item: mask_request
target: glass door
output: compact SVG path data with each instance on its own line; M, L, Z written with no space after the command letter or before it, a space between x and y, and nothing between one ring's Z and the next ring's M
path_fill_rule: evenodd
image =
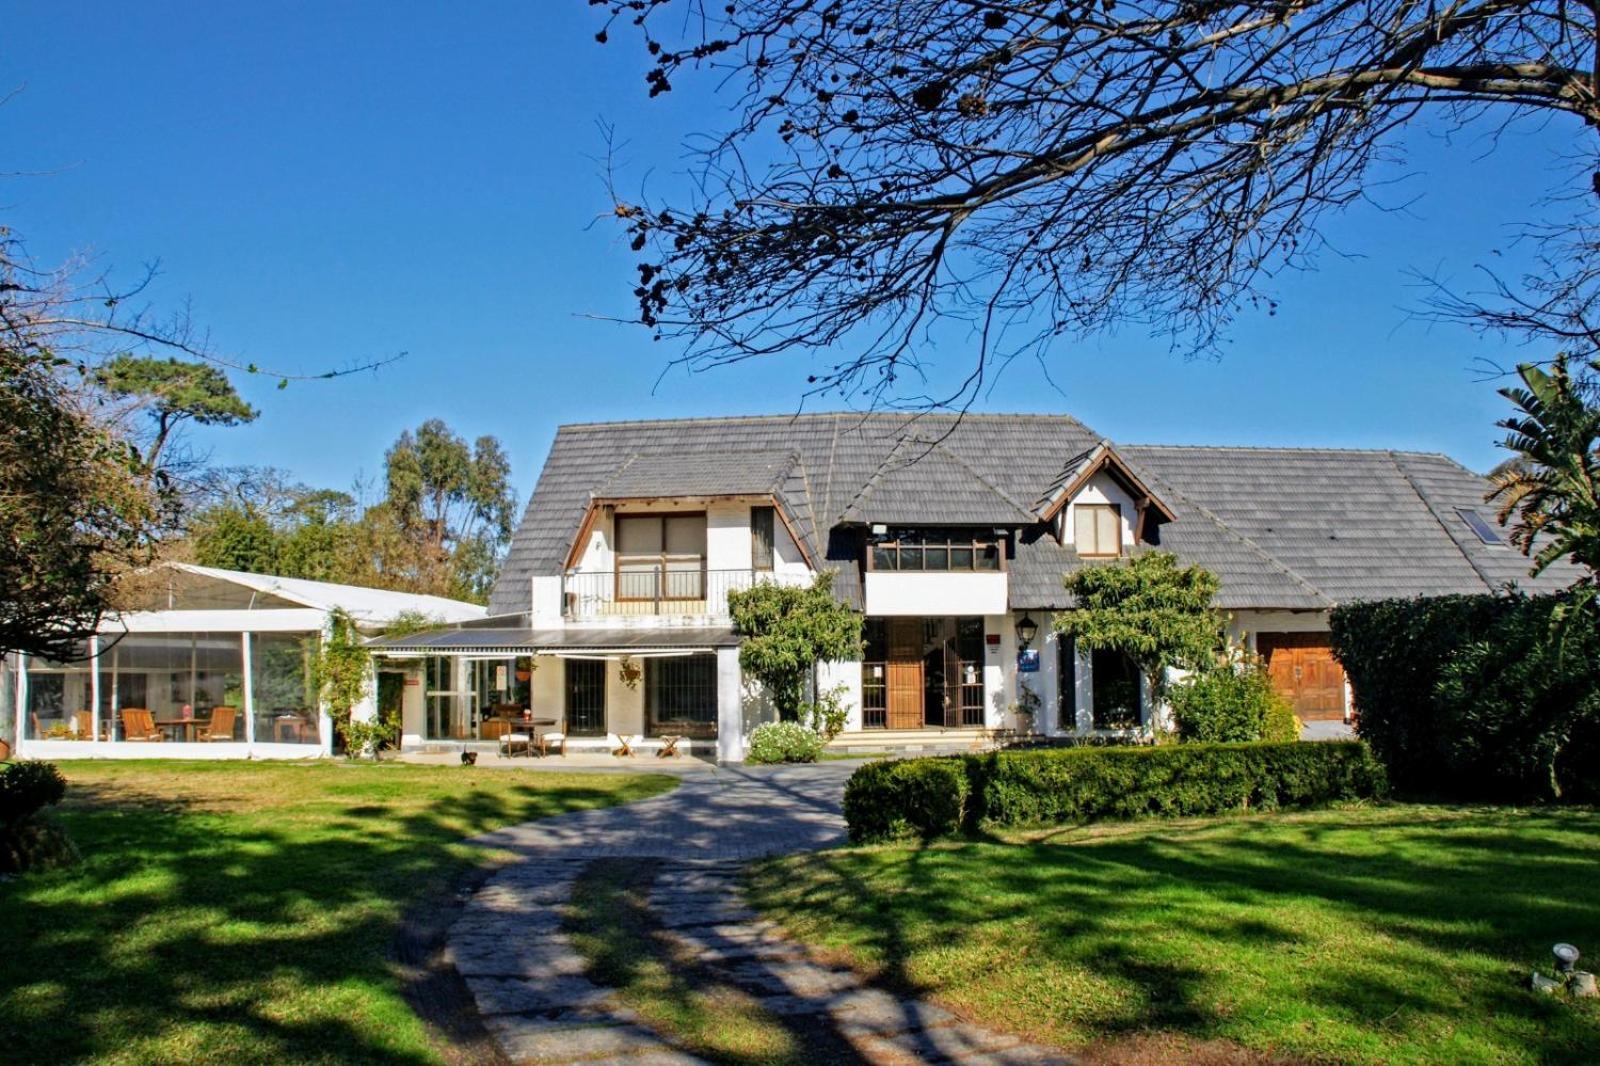
M573 736L600 736L606 733L605 704L607 662L603 660L568 659L564 661L565 673L565 714L567 730Z

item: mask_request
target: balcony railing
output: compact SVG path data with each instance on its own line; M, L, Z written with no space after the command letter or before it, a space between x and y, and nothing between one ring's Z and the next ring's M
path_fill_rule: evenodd
M811 580L808 574L783 574L770 571L687 568L671 563L661 567L631 566L620 570L570 573L563 577L563 605L567 618L588 618L633 616L691 615L724 618L728 616L727 593L747 589L759 583L804 584Z

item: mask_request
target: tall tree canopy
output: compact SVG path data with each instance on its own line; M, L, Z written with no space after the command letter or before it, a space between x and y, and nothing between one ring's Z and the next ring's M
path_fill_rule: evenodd
M1570 131L1583 158L1593 160L1600 109L1596 6L1555 0L1237 0L1221 3L1124 0L590 0L609 13L598 40L629 24L640 29L653 61L647 80L652 97L698 69L739 94L729 125L704 139L691 197L659 205L620 197L615 207L638 253L638 316L660 336L685 339L688 360L704 365L848 341L851 356L811 378L816 389L891 390L917 363L915 343L935 320L951 316L980 330L978 362L949 399L972 395L992 359L1044 347L1053 337L1135 320L1202 348L1246 305L1271 302L1263 286L1277 269L1308 263L1324 214L1369 192L1373 165L1399 129L1434 114L1456 124L1533 114ZM1441 302L1489 327L1598 338L1588 312L1600 295L1600 247L1589 204L1568 201L1569 222L1548 230L1547 262L1490 308Z
M144 451L144 461L153 468L159 465L163 451L185 423L226 427L253 421L260 413L240 397L226 374L216 366L202 362L120 353L101 366L97 375L100 385L113 396L131 399L149 414L153 427Z
M404 431L387 453L384 497L365 507L350 493L291 484L280 471L231 470L216 479L200 497L190 526L193 559L204 565L483 601L487 598L512 529L515 504L509 461L498 438L481 435L471 447L443 421L430 420L414 431Z

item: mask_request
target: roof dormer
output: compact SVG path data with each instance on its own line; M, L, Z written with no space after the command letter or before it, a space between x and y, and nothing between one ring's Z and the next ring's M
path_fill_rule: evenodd
M1123 555L1135 544L1158 542L1158 525L1175 520L1175 514L1105 439L1092 448L1069 459L1045 493L1036 501L1035 512L1062 544L1071 544L1084 558L1115 558Z

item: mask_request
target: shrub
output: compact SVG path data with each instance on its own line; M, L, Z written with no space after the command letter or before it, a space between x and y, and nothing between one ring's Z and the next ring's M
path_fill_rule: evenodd
M843 807L851 841L859 843L918 837L925 839L958 833L965 821L969 787L967 768L961 756L873 762L857 770L846 783Z
M66 783L56 766L45 761L25 760L0 765L0 825L14 826L30 818L45 807L58 804L65 795Z
M0 765L0 873L12 873L70 864L78 858L77 852L65 830L42 813L45 807L57 804L65 796L66 782L56 767L49 763L29 760Z
M800 705L800 721L806 723L827 742L831 741L843 730L848 718L849 708L845 701L849 688L842 683L819 693L815 702L805 702Z
M1261 739L1267 743L1289 743L1299 740L1304 724L1294 713L1292 706L1286 699L1278 698L1269 708Z
M1333 612L1334 649L1350 680L1358 713L1357 730L1386 766L1396 788L1410 792L1473 800L1590 799L1600 795L1594 756L1600 745L1600 637L1590 625L1557 626L1555 622L1572 604L1567 595L1532 597L1513 594L1380 601L1342 606Z
M767 764L816 762L827 741L814 730L797 722L770 722L760 725L752 732L747 757L751 762Z
M852 842L888 840L914 833L927 837L976 828L1080 823L1154 816L1195 816L1243 810L1314 806L1342 801L1380 798L1388 793L1384 770L1366 745L1356 742L1306 744L1193 744L1148 748L1070 748L898 761L870 765L855 772L846 788L845 814Z
M1249 662L1236 669L1226 665L1203 672L1169 690L1168 697L1178 735L1183 741L1225 743L1251 742L1265 739L1269 722L1277 715L1275 740L1286 741L1297 739L1298 733L1283 735L1282 716L1285 711L1293 718L1286 702L1274 689L1265 668L1259 662Z

